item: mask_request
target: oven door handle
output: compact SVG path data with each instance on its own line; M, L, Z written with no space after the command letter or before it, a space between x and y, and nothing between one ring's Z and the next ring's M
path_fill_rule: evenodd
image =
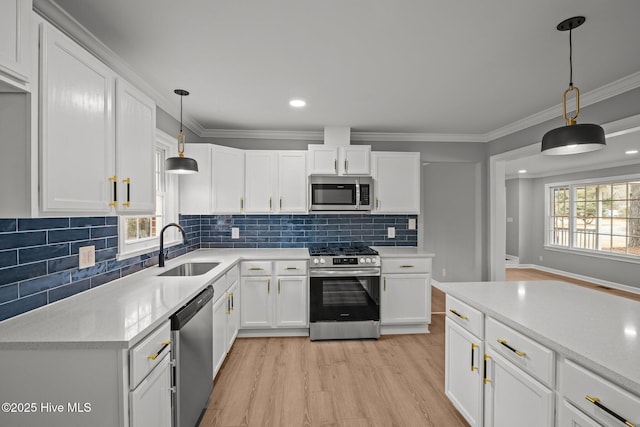
M362 269L309 269L310 277L344 277L361 276L372 277L381 276L380 269L376 268L364 268Z

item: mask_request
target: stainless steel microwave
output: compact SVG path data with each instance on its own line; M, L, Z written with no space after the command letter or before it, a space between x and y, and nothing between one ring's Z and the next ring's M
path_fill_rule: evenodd
M310 211L371 211L372 205L371 201L373 194L373 180L369 177L344 177L310 176Z

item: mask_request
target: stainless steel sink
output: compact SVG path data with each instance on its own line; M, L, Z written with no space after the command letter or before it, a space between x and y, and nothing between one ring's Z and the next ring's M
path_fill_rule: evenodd
M202 275L208 272L220 264L217 262L189 262L177 266L158 275L159 276L195 276Z

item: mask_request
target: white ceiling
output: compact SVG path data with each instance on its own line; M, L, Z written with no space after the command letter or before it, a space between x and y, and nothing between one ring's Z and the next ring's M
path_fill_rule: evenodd
M349 125L354 132L389 132L435 134L454 137L470 133L469 139L478 138L542 111L558 106L562 91L568 86L568 33L556 31L556 24L570 16L585 15L586 23L574 32L574 81L584 94L640 71L640 24L640 2L636 0L459 0L455 1L409 0L396 1L382 0L256 0L234 1L206 0L56 0L58 4L129 64L153 89L180 104L172 89L183 88L192 92L184 101L185 115L196 124L198 134L217 129L300 131L321 131L325 125ZM294 110L287 103L293 96L307 100L307 108Z

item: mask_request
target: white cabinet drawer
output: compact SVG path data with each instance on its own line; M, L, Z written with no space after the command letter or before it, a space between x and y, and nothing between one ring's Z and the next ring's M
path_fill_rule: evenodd
M563 399L560 409L559 422L558 427L603 427L602 425L586 415L567 401Z
M272 262L268 261L243 261L241 264L241 276L267 276L271 275Z
M164 357L170 350L170 322L168 321L151 333L142 341L134 346L129 352L130 374L130 389L135 389L138 385L147 375Z
M382 273L407 273L411 274L424 273L431 273L431 258L382 258Z
M553 351L541 345L529 338L495 320L491 318L487 318L485 328L486 340L494 349L523 370L529 373L553 389L555 371L554 367L555 361L555 355Z
M566 359L562 365L562 372L560 390L564 397L588 415L606 425L625 426L623 419L636 426L640 425L640 397L635 396L604 379ZM618 415L620 419L607 412L607 410Z
M307 275L307 261L303 260L294 260L290 261L279 261L275 262L276 275L279 276L288 275L303 276Z
M484 339L484 316L482 312L455 298L447 294L446 297L446 313L447 317L473 334L480 339Z

